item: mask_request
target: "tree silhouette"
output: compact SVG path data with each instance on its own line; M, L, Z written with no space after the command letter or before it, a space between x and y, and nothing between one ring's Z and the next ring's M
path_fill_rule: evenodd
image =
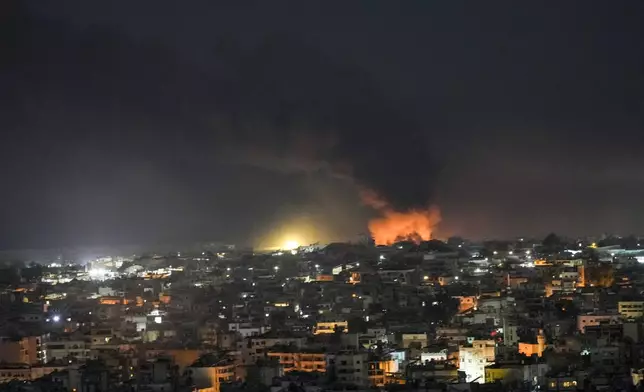
M546 236L542 242L542 248L544 252L550 254L554 254L559 253L565 249L565 245L561 238L554 233L551 233Z

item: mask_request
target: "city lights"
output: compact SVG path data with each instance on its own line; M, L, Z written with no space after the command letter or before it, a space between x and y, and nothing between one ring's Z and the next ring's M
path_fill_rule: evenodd
M644 108L641 93L644 2L559 3L515 2L510 7L492 2L390 2L364 7L345 2L281 4L202 1L117 2L69 2L9 0L0 3L0 40L11 43L2 53L2 176L0 255L0 391L141 392L644 392L644 222L640 208Z

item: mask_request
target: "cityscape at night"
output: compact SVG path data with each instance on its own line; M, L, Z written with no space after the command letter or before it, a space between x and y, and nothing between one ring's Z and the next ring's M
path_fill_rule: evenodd
M0 392L555 392L644 392L644 153L644 2L297 1L139 0L0 0L0 323Z

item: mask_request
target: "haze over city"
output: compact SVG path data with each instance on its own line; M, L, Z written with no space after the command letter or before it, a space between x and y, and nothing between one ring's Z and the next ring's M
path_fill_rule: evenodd
M454 235L480 239L525 235L544 236L552 230L572 235L642 232L641 132L642 44L641 4L561 3L555 9L545 4L469 4L422 2L329 2L325 3L255 2L247 5L197 1L179 5L174 1L105 2L9 1L2 5L2 142L0 146L0 168L6 186L0 197L0 249L216 240L258 247L274 246L288 236L301 236L300 242L353 240L390 217L406 232L417 223L399 223L420 211L424 234L445 238ZM364 201L365 190L387 204L385 211Z
M424 1L2 0L0 14L0 392L644 392L644 131L644 1Z

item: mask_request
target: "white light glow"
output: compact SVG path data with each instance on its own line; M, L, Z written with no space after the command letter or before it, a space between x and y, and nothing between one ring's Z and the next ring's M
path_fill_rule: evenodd
M89 277L93 280L104 280L108 277L109 273L106 269L102 268L97 268L89 270Z
M283 248L285 250L291 251L296 249L299 247L299 243L296 241L292 240L288 240L284 243Z

